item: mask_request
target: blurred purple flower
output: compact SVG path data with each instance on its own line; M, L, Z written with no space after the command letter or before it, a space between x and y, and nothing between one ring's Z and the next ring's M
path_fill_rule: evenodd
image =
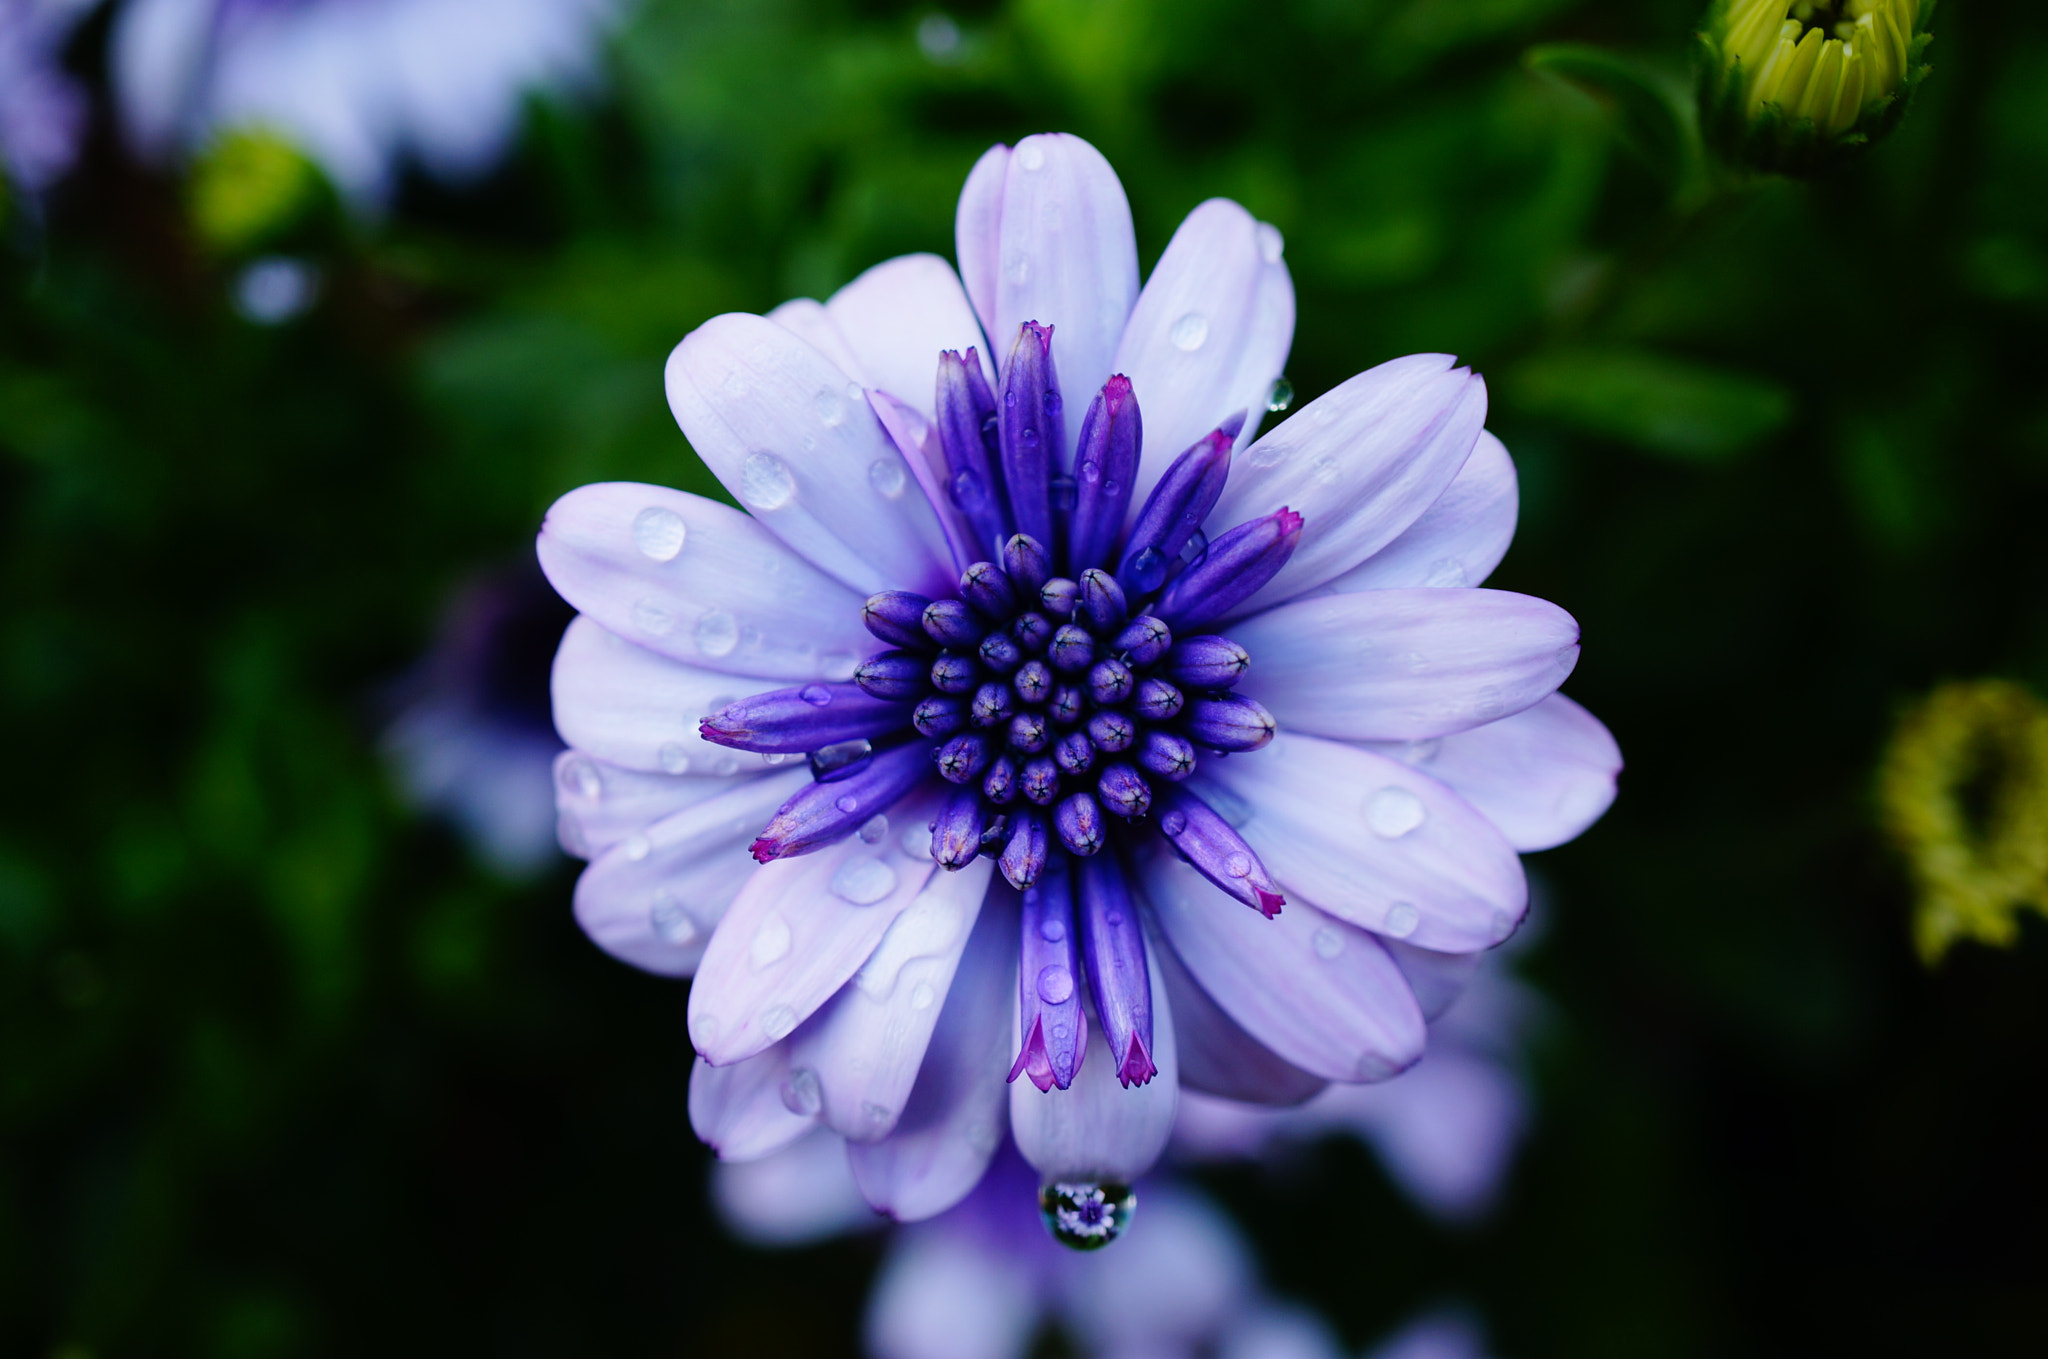
M432 175L452 181L474 178L501 159L517 130L523 97L536 89L574 87L597 75L600 38L619 8L618 0L131 0L116 17L110 60L123 121L132 144L154 157L198 147L219 130L242 128L274 131L319 164L347 198L372 209L388 199L401 156L415 157Z
M991 150L970 174L957 218L962 277L933 255L880 264L830 299L708 321L670 355L668 398L696 453L752 513L647 484L589 485L556 502L538 542L548 578L580 612L555 660L556 721L569 743L557 791L593 862L576 889L577 917L601 947L654 972L699 976L690 998L694 1126L728 1160L766 1156L822 1123L844 1136L868 1202L902 1220L938 1214L970 1191L1007 1130L1050 1181L1130 1182L1166 1145L1180 1084L1232 1099L1290 1105L1334 1082L1382 1081L1421 1056L1425 1022L1521 919L1528 895L1517 853L1572 839L1612 801L1620 754L1599 722L1554 691L1577 659L1577 625L1552 604L1475 587L1504 555L1517 515L1513 463L1484 427L1484 384L1440 354L1399 359L1351 379L1253 442L1291 340L1294 301L1278 232L1224 199L1201 204L1181 226L1141 294L1129 208L1109 164L1078 138L1049 134Z
M416 808L446 817L487 865L509 878L531 877L555 861L558 852L553 770L563 745L551 726L545 682L547 660L571 615L530 563L519 566L475 577L460 590L446 612L432 651L394 691L397 712L384 731L381 746L404 798Z
M0 0L0 178L31 195L40 193L64 173L76 157L87 116L86 96L61 65L62 49L75 27L97 0Z

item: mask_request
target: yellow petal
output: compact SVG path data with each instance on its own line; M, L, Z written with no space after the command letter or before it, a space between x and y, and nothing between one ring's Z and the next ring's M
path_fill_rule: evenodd
M1841 85L1844 63L1844 46L1839 40L1827 39L1822 44L1820 53L1796 112L1788 104L1787 113L1789 117L1813 119L1825 128Z
M1778 31L1785 20L1786 0L1749 0L1731 26L1723 51L1741 62L1748 77L1754 79L1770 51Z
M1787 20L1780 28L1778 37L1751 86L1749 111L1753 116L1766 102L1775 102L1787 67L1794 59L1802 26L1795 20Z
M1787 61L1783 63L1783 70L1774 99L1788 117L1796 116L1819 59L1826 40L1820 29L1808 29Z
M1867 64L1859 54L1845 61L1842 81L1832 112L1827 121L1825 131L1828 136L1839 136L1853 127L1861 113L1866 68Z

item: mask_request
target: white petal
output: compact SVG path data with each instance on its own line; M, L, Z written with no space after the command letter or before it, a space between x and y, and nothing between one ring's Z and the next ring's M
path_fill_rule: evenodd
M1352 746L1283 731L1264 751L1201 764L1197 789L1233 822L1284 889L1290 903L1299 899L1368 930L1442 952L1478 952L1509 937L1527 908L1527 886L1517 854L1492 824L1443 785L1401 763Z
M1091 1024L1083 1065L1070 1088L1042 1091L1022 1077L1010 1085L1010 1113L1013 1136L1022 1155L1048 1180L1133 1182L1154 1164L1171 1134L1178 1088L1177 1049L1170 1007L1158 970L1150 970L1154 1024L1152 1057L1158 1072L1148 1084L1125 1089L1117 1082L1117 1059L1111 1056L1100 1023ZM1147 937L1148 954L1162 947L1156 937ZM1012 1021L1013 1053L1023 1042Z
M574 749L561 752L552 763L552 786L558 833L563 849L579 857L594 860L630 836L695 805L732 791L743 779L657 774L634 770L601 761ZM756 773L764 772L755 755Z
M1062 1271L1064 1311L1085 1352L1110 1355L1190 1352L1224 1325L1253 1291L1252 1264L1247 1246L1232 1220L1207 1201L1168 1182L1155 1181L1139 1188L1130 1229L1112 1248L1072 1261L1073 1267Z
M1326 1081L1382 1081L1413 1063L1422 1054L1426 1026L1413 995L1398 967L1370 934L1292 900L1271 920L1231 899L1180 860L1161 853L1147 864L1145 882L1162 930L1195 980L1245 1031L1293 1065Z
M785 302L767 314L767 318L789 330L824 355L850 380L866 386L873 385L864 367L824 305L811 298L798 298Z
M1433 1024L1464 996L1486 954L1436 952L1399 940L1382 938L1381 942L1406 978L1425 1019Z
M822 1119L846 1138L868 1143L889 1135L902 1114L987 889L995 861L982 857L957 872L934 872L915 901L896 917L868 959L792 1046L792 1063L815 1072L823 1100Z
M773 1155L816 1128L814 1116L793 1111L786 1087L789 1067L786 1045L777 1045L748 1061L715 1068L699 1057L693 1066L688 1099L692 1130L723 1159L743 1161Z
M571 604L618 636L674 659L730 674L791 680L848 678L859 659L878 648L859 620L863 597L825 576L743 513L702 497L647 484L607 483L578 487L552 505L539 537L538 556L550 582Z
M1008 1091L1004 1081L1013 1053L1018 923L1016 893L1000 882L990 889L961 961L907 1102L892 1134L878 1143L849 1145L851 1167L870 1205L899 1221L921 1221L954 1206L979 1182L1008 1124Z
M1070 466L1080 423L1093 397L1112 374L1116 352L1138 292L1138 263L1130 207L1112 167L1093 146L1073 135L1054 133L1024 137L1009 155L1003 171L994 258L970 257L968 242L969 195L974 195L977 224L986 208L987 185L971 177L961 205L960 258L999 369L1024 323L1031 320L1055 328L1053 356L1064 399L1063 462ZM984 306L979 288L993 276L993 306Z
M763 864L750 877L710 941L689 998L689 1027L696 1049L715 1065L742 1060L785 1038L845 984L876 947L894 919L915 900L936 867L928 856L908 852L899 828L924 823L937 813L937 794L922 792L906 797L887 813L888 827L873 844L858 834L812 853Z
M1002 207L1011 151L1007 145L995 144L977 160L964 184L956 212L956 252L961 280L975 311L985 327L992 324L997 312L997 286ZM1000 354L991 359L999 363Z
M862 1198L848 1167L845 1142L835 1134L819 1129L772 1156L745 1162L721 1161L711 1168L710 1195L724 1225L742 1240L757 1246L787 1247L806 1245L877 1225L880 1221Z
M887 588L937 593L952 581L943 534L929 503L915 491L909 467L868 406L864 391L823 354L780 325L758 316L735 312L710 319L676 346L666 365L666 386L671 409L698 456L757 521L819 568L864 596Z
M1320 592L1338 593L1413 587L1480 586L1506 554L1519 516L1518 482L1513 462L1504 446L1489 430L1481 432L1467 461L1443 493L1399 537L1349 571L1329 582Z
M1191 977L1171 947L1158 950L1148 960L1159 971L1173 1009L1183 1091L1182 1122L1185 1118L1188 1091L1199 1091L1238 1103L1232 1107L1296 1105L1324 1089L1327 1082L1297 1068L1252 1037Z
M1040 1312L1032 1275L978 1234L933 1228L898 1233L872 1290L864 1323L866 1350L875 1359L1022 1359L1030 1344Z
M1279 233L1230 200L1212 199L1195 208L1177 230L1139 296L1117 352L1113 370L1130 377L1143 422L1143 458L1130 505L1134 515L1171 460L1234 414L1247 416L1236 446L1241 449L1253 442L1274 383L1284 367L1292 337L1295 315L1292 282L1279 254ZM1069 393L1068 401L1092 399L1092 394Z
M555 724L569 746L610 764L642 771L724 777L747 775L768 767L759 757L702 740L699 721L741 697L785 686L790 678L816 678L817 659L809 659L810 673L786 677L748 676L683 664L625 640L584 614L570 622L554 660L551 684Z
M931 418L934 412L939 352L976 348L983 357L985 374L994 377L985 337L953 267L934 254L912 254L875 265L840 290L826 303L826 310L857 357L864 384L886 392Z
M1376 744L1369 747L1412 764L1452 788L1491 820L1520 852L1533 852L1566 843L1594 824L1613 802L1623 758L1611 734L1589 711L1561 694L1555 694L1507 718L1433 741Z
M726 910L759 869L746 849L778 808L808 782L808 769L800 767L761 778L728 784L729 790L628 835L585 868L574 890L574 910L579 924L596 944L624 962L662 975L685 976L694 972Z
M1358 375L1314 401L1258 440L1237 459L1227 485L1207 524L1209 536L1287 505L1306 519L1300 546L1273 580L1239 608L1242 615L1309 592L1344 574L1399 537L1448 487L1469 456L1485 421L1486 397L1483 382L1446 356L1423 354L1393 360Z
M1286 604L1234 625L1229 632L1254 658L1238 689L1265 704L1285 729L1350 740L1421 740L1464 731L1524 710L1552 693L1568 677L1579 656L1579 628L1569 614L1547 601L1497 590L1415 588L1323 596Z

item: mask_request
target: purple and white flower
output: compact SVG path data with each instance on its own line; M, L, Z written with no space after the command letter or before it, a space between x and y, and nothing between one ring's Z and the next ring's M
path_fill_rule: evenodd
M137 149L158 156L199 147L219 131L256 128L279 134L320 165L344 195L361 207L376 208L388 198L401 156L412 156L437 177L457 182L478 176L501 159L517 130L523 97L537 89L574 87L596 75L600 39L618 9L615 0L131 0L116 17L110 60L124 125Z
M62 49L77 24L91 8L95 0L0 0L0 180L29 194L38 194L68 170L77 154L87 117L85 93L61 66Z
M1141 291L1129 207L1112 169L1085 141L1047 134L988 151L969 176L957 217L960 273L928 254L877 265L830 299L711 320L680 342L666 368L670 406L701 459L751 514L661 486L588 485L555 503L537 548L548 577L577 610L554 669L562 812L592 860L576 892L577 916L598 944L642 968L698 977L690 997L694 1126L727 1159L759 1158L824 1124L843 1136L867 1201L902 1220L931 1216L963 1198L1009 1131L1026 1159L1054 1184L1129 1184L1166 1145L1180 1084L1233 1099L1294 1104L1332 1083L1384 1080L1420 1057L1426 1018L1522 919L1528 893L1517 854L1572 839L1611 802L1620 755L1601 724L1555 691L1578 657L1577 624L1548 602L1477 587L1504 554L1517 516L1514 466L1484 425L1484 383L1445 355L1411 355L1358 375L1255 439L1292 338L1294 303L1279 232L1224 199L1191 212Z

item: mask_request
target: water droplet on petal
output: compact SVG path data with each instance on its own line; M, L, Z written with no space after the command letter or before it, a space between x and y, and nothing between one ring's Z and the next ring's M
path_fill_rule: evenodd
M937 998L935 990L929 983L919 982L914 987L910 996L910 1005L915 1012L929 1009L935 1002Z
M870 464L868 475L871 486L883 496L893 500L900 496L905 489L907 474L901 458L884 458L876 460Z
M664 507L650 506L640 511L633 522L632 534L636 547L648 558L657 562L666 562L675 558L683 547L687 534L685 522L675 511Z
M1037 978L1037 992L1042 1001L1050 1005L1064 1004L1073 995L1074 985L1071 970L1062 964L1051 964L1041 969Z
M900 846L905 854L918 861L929 861L931 857L931 828L912 825L905 829L899 839Z
M851 815L859 810L859 799L854 795L850 793L841 796L835 800L835 807L844 814Z
M713 608L700 617L695 628L695 639L698 651L707 657L722 657L731 653L738 645L739 631L737 621L731 614Z
M721 776L729 776L739 771L740 764L736 756L728 755L722 755L714 763L712 769L714 774Z
M840 897L856 905L869 905L882 900L893 892L897 884L897 876L893 868L880 859L854 858L841 865L831 879L831 890Z
M1423 585L1432 588L1464 588L1470 584L1464 563L1459 558L1439 558L1429 564Z
M1373 793L1366 804L1366 821L1372 831L1383 838L1394 839L1410 833L1422 824L1426 816L1426 810L1420 798L1405 788L1390 786Z
M828 706L832 701L833 696L830 690L821 685L806 685L799 692L800 696L805 702L818 707Z
M749 948L749 959L756 969L766 968L789 954L792 942L792 931L780 913L771 913L757 929Z
M845 399L837 392L830 390L822 390L815 396L815 405L821 422L828 427L837 427L845 421L847 414L847 405Z
M1205 316L1197 311L1184 314L1175 321L1169 330L1169 338L1175 347L1185 352L1193 352L1204 344L1208 336L1209 324Z
M1034 140L1027 140L1018 146L1014 158L1016 163L1021 169L1034 172L1044 168L1045 158L1042 145Z
M864 842L870 844L879 843L886 835L890 824L885 813L878 813L860 826L857 835Z
M1248 876L1252 868L1252 859L1242 852L1234 852L1226 857L1223 865L1226 875L1235 878L1243 878Z
M630 861L638 862L645 859L651 851L651 840L643 833L635 832L624 839L621 845L622 854Z
M951 495L957 507L970 514L976 512L986 504L987 499L985 486L980 478L972 472L963 470L954 476L951 486Z
M1389 908L1383 923L1383 933L1397 939L1403 939L1414 933L1419 924L1419 911L1413 904L1405 901L1395 901Z
M873 744L862 737L851 740L829 744L810 753L808 757L814 780L821 782L839 781L859 772L870 763L873 755ZM852 798L851 794L839 801L841 810L849 812L856 809L845 805Z
M656 601L643 599L635 603L632 610L632 622L638 628L652 635L665 635L673 627L674 617Z
M1280 263L1284 250L1284 237L1278 229L1270 224L1261 222L1255 229L1255 237L1262 260L1269 265Z
M822 1094L820 1082L815 1072L809 1068L795 1068L782 1080L779 1091L784 1106L793 1114L803 1117L815 1117L822 1109Z
M686 749L680 742L669 742L664 744L657 750L657 761L663 772L673 775L682 775L687 773L691 766L691 758Z
M649 917L650 929L657 938L670 944L687 945L699 936L698 926L671 892L662 889L655 893L650 906Z
M1120 1183L1057 1182L1043 1186L1039 1194L1040 1216L1055 1240L1073 1249L1085 1251L1098 1249L1116 1239L1127 1228L1136 1199L1129 1187Z
M1042 938L1047 942L1058 943L1066 937L1066 928L1063 922L1056 918L1048 917L1041 920L1039 931Z
M1020 286L1027 282L1030 275L1030 261L1028 256L1020 250L1013 250L1006 258L1004 266L1004 274L1011 284Z
M784 461L773 453L757 451L748 454L742 464L740 475L739 498L753 508L764 511L773 511L789 503L795 493L795 480L792 471Z
M1170 810L1163 815L1160 821L1160 828L1163 833L1170 837L1178 836L1185 830L1187 822L1185 815L1177 810Z
M1291 406L1295 394L1292 383L1283 375L1275 380L1267 398L1267 411L1276 413L1285 411Z
M762 1030L770 1039L778 1041L789 1034L796 1025L796 1016L794 1010L786 1005L778 1005L763 1013L761 1017Z
M1054 509L1063 512L1073 511L1078 502L1078 489L1077 484L1072 476L1063 473L1054 475L1050 480L1049 487L1050 500Z
M602 782L594 762L584 756L578 755L563 762L558 772L558 780L564 791L589 801L600 800L603 789Z
M1313 950L1317 956L1325 960L1334 960L1343 952L1345 944L1341 935L1327 927L1320 927L1313 932L1310 942Z

